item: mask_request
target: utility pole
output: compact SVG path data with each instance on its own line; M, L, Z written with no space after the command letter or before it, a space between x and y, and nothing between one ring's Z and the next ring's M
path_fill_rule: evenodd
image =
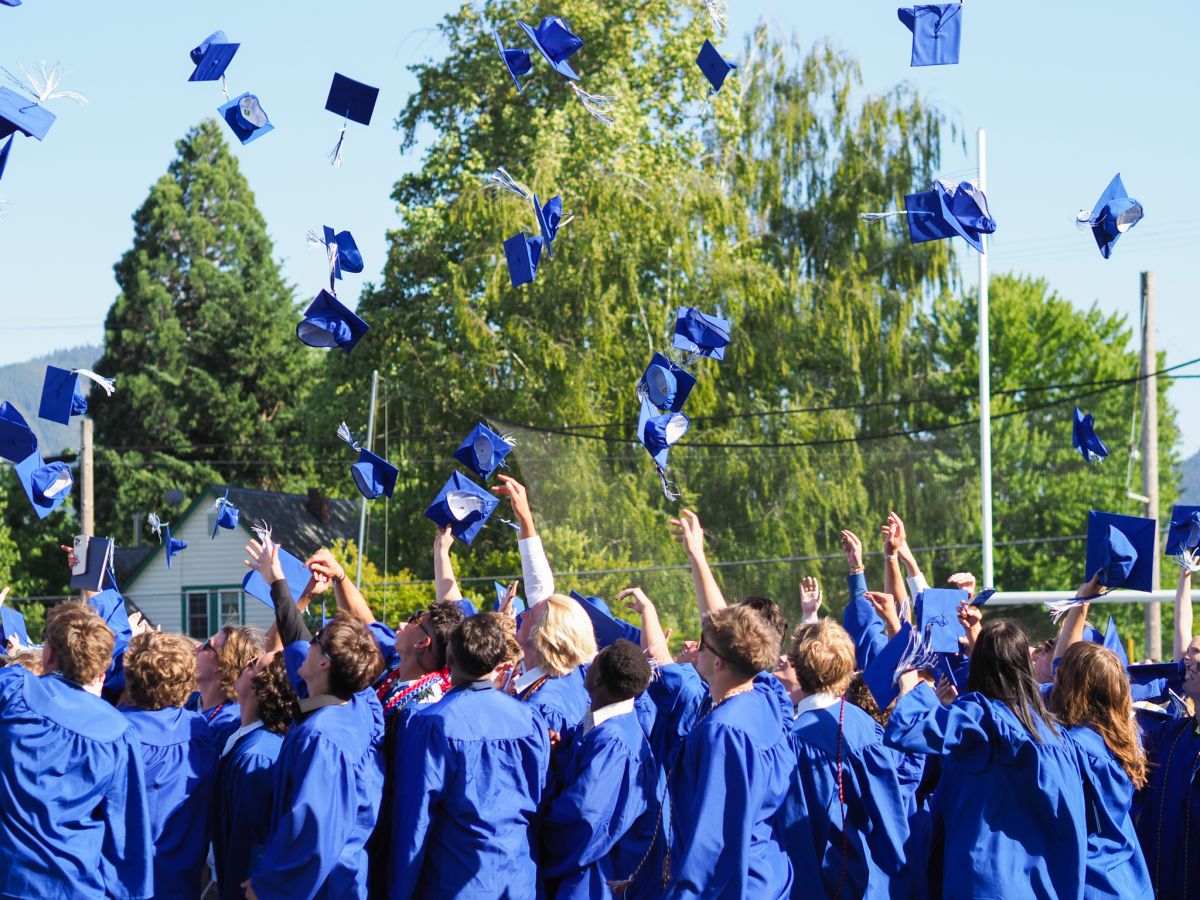
M990 403L990 356L987 240L986 235L981 235L982 249L979 255L978 325L979 343L977 355L979 370L980 452L983 586L994 586L991 451ZM977 142L979 170L979 190L986 192L986 131L981 128L977 132Z
M80 482L80 517L82 533L90 536L94 535L94 477L93 454L93 421L85 416L81 421Z
M1141 272L1141 319L1142 323L1141 366L1143 406L1141 447L1143 490L1146 500L1146 516L1158 522L1159 514L1158 434L1157 419L1157 389L1156 384L1157 358L1155 348L1155 305L1153 272ZM1156 661L1161 659L1161 602L1153 601L1144 605L1146 657ZM1153 559L1152 589L1158 591L1160 572L1157 541Z
M363 565L366 552L367 500L364 496L361 502L357 552L357 559L356 584L361 585ZM379 378L377 368L372 373L367 442L366 449L373 451L378 385Z

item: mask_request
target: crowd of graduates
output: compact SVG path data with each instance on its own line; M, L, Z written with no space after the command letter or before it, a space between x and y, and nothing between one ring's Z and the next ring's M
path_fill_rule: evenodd
M247 564L270 585L276 620L268 632L230 624L202 643L149 628L135 613L127 641L114 633L90 602L65 601L49 609L41 653L13 648L0 675L0 895L7 897L520 898L1190 897L1200 890L1200 777L1200 638L1191 639L1190 570L1180 575L1174 662L1132 667L1086 635L1087 602L1070 608L1054 642L1033 646L1020 626L966 600L955 611L964 635L959 653L914 657L909 610L929 589L895 514L882 527L885 591L868 592L860 538L843 531L850 597L841 622L821 614L821 591L813 578L800 583L803 621L791 630L778 604L763 596L726 601L706 560L701 521L687 509L670 526L688 556L701 622L700 634L673 657L652 599L635 586L616 596L641 628L619 618L598 598L559 594L523 485L501 476L520 537L525 609L515 615L516 585L490 611L475 611L454 580L448 528L433 539L436 601L393 628L375 618L366 599L327 549L308 558L309 586L293 598L271 537L247 546ZM337 614L311 633L304 612L312 599L336 597ZM974 596L974 578L958 572L949 581Z

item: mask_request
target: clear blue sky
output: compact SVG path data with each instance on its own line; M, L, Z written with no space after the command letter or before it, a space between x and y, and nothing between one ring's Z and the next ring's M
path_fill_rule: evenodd
M70 70L64 86L89 96L88 106L58 100L50 108L60 116L42 144L19 137L0 188L0 271L4 272L2 365L66 346L102 340L103 316L117 293L111 267L132 241L131 215L174 155L174 141L224 101L218 84L188 84L190 48L217 28L243 44L228 72L230 93L256 92L277 129L256 142L234 148L266 219L286 275L303 297L321 288L325 261L305 244L306 231L327 224L352 230L367 262L363 277L350 276L340 294L352 302L364 281L380 278L387 231L399 221L389 194L396 176L420 164L420 152L401 155L393 121L416 84L406 66L445 51L434 25L457 2L397 0L163 2L159 0L27 0L19 8L0 7L0 64L13 71L44 59ZM910 69L908 33L895 17L896 2L846 0L842 2L730 0L730 32L722 48L736 59L745 34L760 17L811 42L827 37L861 59L865 91L881 92L906 79L946 112L966 135L968 147L947 146L942 170L950 174L975 167L975 129L988 131L987 194L1000 228L989 246L992 271L1038 274L1081 307L1093 302L1137 320L1139 271L1157 273L1158 343L1171 365L1193 357L1194 296L1200 286L1200 218L1193 212L1200 191L1191 173L1197 140L1194 61L1200 30L1198 5L1177 0L1135 4L1101 0L967 0L960 66ZM1117 170L1148 213L1105 262L1088 234L1074 229L1073 215L1093 202ZM333 169L322 155L334 144L341 121L322 107L335 70L382 88L371 127L351 125L342 169ZM1200 426L1189 415L1200 400L1200 381L1178 381L1171 390L1183 424L1185 455L1200 449ZM1123 441L1129 423L1112 423L1106 435L1113 444ZM964 250L964 277L974 283L975 258ZM529 14L554 13L546 3Z

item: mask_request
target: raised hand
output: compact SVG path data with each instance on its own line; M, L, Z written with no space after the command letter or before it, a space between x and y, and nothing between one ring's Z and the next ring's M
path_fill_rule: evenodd
M433 546L434 555L440 555L449 554L451 548L455 539L452 525L445 526L436 528Z
M497 474L501 484L491 488L492 492L508 498L514 517L520 527L520 538L528 538L536 534L532 512L529 504L527 490L525 486L514 478L504 474Z
M969 572L958 572L949 576L947 580L949 584L958 589L967 591L970 597L974 598L976 591L976 580L974 575Z
M273 543L269 550L257 540L252 540L245 548L249 558L243 561L246 566L259 574L268 585L284 579L284 574L278 558L278 545Z
M864 596L871 604L876 613L884 623L885 629L889 638L899 632L901 623L898 615L894 596L888 593L867 591Z
M645 593L642 588L634 586L621 591L614 597L614 602L616 602L624 600L627 608L640 615L644 613L647 607L654 610L654 605Z
M880 532L883 544L883 554L890 557L896 556L904 541L903 525L893 512L887 522L881 528Z
M822 596L818 581L815 577L807 576L801 580L799 589L802 612L802 622L807 623L816 622L822 600Z
M513 581L508 587L498 610L499 614L507 616L513 616L513 608L519 583L518 581Z
M862 558L862 546L861 541L854 533L842 529L841 534L842 544L848 567L852 570L857 570L861 571L863 567Z
M981 608L971 605L969 601L961 603L957 611L957 617L967 635L959 640L965 654L970 656L973 651L975 643L982 629L982 622L983 612Z
M698 515L694 512L686 508L680 510L680 517L669 520L670 530L675 540L683 545L686 553L691 557L702 557L704 553L704 533Z
M305 561L304 565L312 571L315 576L319 574L325 581L335 578L344 579L346 574L343 566L337 562L332 553L327 548L320 548ZM312 593L319 593L324 591L324 587ZM310 588L313 583L310 579Z
M935 691L939 700L943 706L950 706L958 696L958 692L954 685L947 677L943 676L938 682L935 688Z
M675 662L681 664L695 664L699 645L699 641L684 641L681 652L675 657Z

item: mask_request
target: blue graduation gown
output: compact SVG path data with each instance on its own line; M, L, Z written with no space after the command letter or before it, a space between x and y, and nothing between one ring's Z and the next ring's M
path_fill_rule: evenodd
M270 835L260 859L252 867L252 885L259 898L341 898L366 896L367 872L366 842L376 824L384 780L380 746L383 736L382 711L372 687L355 694L347 704L321 707L292 727L282 742L275 770L274 805Z
M847 576L849 600L843 612L843 626L854 642L856 655L856 668L861 671L865 669L888 642L883 624L870 602L866 599L867 583L864 573Z
M912 891L912 867L906 863L905 846L909 836L908 820L914 784L902 784L900 772L906 757L883 744L883 730L868 714L846 701L840 739L841 777L848 827L844 826L838 788L839 720L843 704L804 711L792 722L788 740L797 759L788 795L781 814L785 846L794 869L793 898L845 897L908 898Z
M1078 897L1082 895L1087 848L1084 795L1074 747L1066 736L1041 727L1041 744L1033 739L1006 705L973 692L960 696L950 707L943 707L930 687L923 682L898 701L885 731L885 743L904 751L941 755L942 769L937 798L945 836L942 888L944 898Z
M1149 764L1150 781L1139 793L1136 827L1157 898L1194 898L1200 889L1200 725L1195 718L1174 718L1139 715Z
M534 692L523 698L541 717L546 726L561 735L568 729L581 724L590 706L590 698L584 684L584 667L580 666L563 676L547 678Z
M751 691L728 698L697 721L686 738L671 775L672 827L671 879L664 896L670 898L699 897L739 897L771 900L788 896L792 882L792 870L782 844L777 815L785 799L795 759L786 737L784 718L774 688L757 678Z
M564 788L550 803L540 826L543 852L539 869L551 896L560 900L587 900L612 896L608 882L622 882L636 875L623 896L628 900L658 897L662 890L662 861L666 838L659 830L660 801L665 799L665 783L635 711L605 720L585 733L580 725L554 752L565 757L560 763Z
M218 754L222 751L229 737L241 727L240 711L240 704L235 700L225 702L200 712L213 734L214 744L217 749Z
M154 854L154 892L157 897L198 898L201 890L201 870L207 854L210 800L217 753L212 733L201 714L173 706L155 711L127 708L121 710L132 725L140 741L144 766Z
M1149 874L1130 814L1133 792L1132 782L1099 733L1086 726L1074 726L1066 731L1077 747L1086 796L1088 847L1084 896L1091 900L1149 897L1153 895Z
M544 790L549 759L549 741L544 722L530 706L498 691L486 680L453 689L439 701L412 715L402 737L401 753L410 766L396 784L391 840L392 856L388 895L395 900L419 898L486 900L507 896L525 898L537 897L536 821Z
M227 755L220 758L217 769L211 830L217 879L222 900L240 900L245 896L241 885L250 875L252 865L261 854L270 833L274 798L275 766L283 740L281 735L260 728L241 737Z
M0 891L11 897L148 898L153 895L152 845L144 768L132 724L111 706L56 674L37 677L18 665L0 669Z
M671 663L656 668L646 691L641 696L648 699L655 709L649 740L655 758L664 770L673 768L675 759L682 748L683 740L690 731L708 695L707 687L692 665Z

